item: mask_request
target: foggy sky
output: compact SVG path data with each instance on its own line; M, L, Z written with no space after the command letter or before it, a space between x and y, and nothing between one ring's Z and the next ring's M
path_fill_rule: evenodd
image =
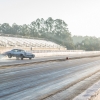
M33 21L34 21L38 18L44 18L45 20L49 17L51 17L54 19L61 19L65 21L68 25L69 31L70 31L72 35L91 36L93 36L100 37L100 4L100 0L0 0L0 24L7 23L9 23L11 26L14 22L15 23L19 25L25 24L29 24Z

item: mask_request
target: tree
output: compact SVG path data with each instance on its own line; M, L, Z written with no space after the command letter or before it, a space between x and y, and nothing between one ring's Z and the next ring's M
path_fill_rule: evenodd
M11 26L7 23L3 23L0 27L1 27L0 30L1 32L7 34L11 34L12 33L11 30Z
M15 23L13 23L12 26L12 34L16 35L20 35L20 28L21 30L20 26Z

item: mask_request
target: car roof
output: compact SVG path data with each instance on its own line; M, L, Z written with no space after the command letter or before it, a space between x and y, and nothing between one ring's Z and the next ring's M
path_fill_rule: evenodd
M11 49L14 50L19 50L23 51L25 50L19 49Z

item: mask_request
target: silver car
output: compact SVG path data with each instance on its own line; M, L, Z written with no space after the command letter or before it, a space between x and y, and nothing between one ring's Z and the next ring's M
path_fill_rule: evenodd
M20 59L23 60L23 58L27 58L31 59L35 57L35 55L29 52L25 52L24 50L20 49L12 49L12 50L4 53L4 55L7 55L9 59L10 58L14 57L18 58L22 58Z

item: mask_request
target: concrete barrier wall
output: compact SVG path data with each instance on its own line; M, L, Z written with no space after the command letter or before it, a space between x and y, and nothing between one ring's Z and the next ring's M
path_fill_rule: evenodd
M65 51L67 52L53 52L41 53L34 53L36 57L40 57L53 56L60 56L67 55L65 56L72 55L79 54L77 55L83 54L87 54L85 55L89 54L87 55L92 54L100 54L100 51L93 51L85 52L87 51L81 52L69 52Z
M89 100L100 100L100 89L99 89L95 92L96 93L92 95Z
M100 81L97 82L86 90L82 93L73 99L74 100L100 100Z

